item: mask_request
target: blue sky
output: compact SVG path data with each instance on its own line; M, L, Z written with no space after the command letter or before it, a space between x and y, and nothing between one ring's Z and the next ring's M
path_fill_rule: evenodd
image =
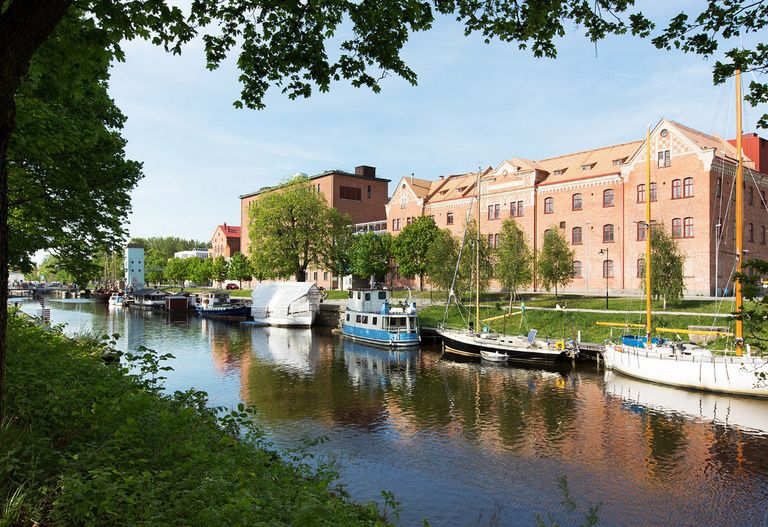
M231 63L214 72L206 71L201 46L192 44L182 56L172 56L142 41L126 44L127 61L114 67L110 92L129 119L124 131L129 157L144 162L145 177L133 194L133 212L129 218L131 236L173 235L208 240L219 223L239 224L239 196L300 172L311 174L334 168L350 170L361 163L376 166L378 175L394 181L411 173L426 179L493 166L512 156L536 159L642 138L646 125L666 116L708 133L734 137L733 85L712 86L710 63L697 56L656 50L649 42L628 36L610 38L594 46L578 31L560 41L558 59L539 59L511 44L484 44L479 37L464 37L460 24L441 18L432 31L412 36L403 56L420 78L416 87L392 75L383 80L380 94L338 83L326 94L316 94L311 99L290 101L277 90L269 92L266 111L236 110L232 105L239 92L236 69ZM650 5L653 17L662 20L681 10L682 1L671 7L655 2ZM745 131L754 131L757 117L768 109L745 107Z

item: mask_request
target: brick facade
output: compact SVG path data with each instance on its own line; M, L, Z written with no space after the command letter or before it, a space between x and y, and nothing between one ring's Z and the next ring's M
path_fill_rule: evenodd
M376 168L369 166L357 166L354 173L337 170L327 171L309 178L309 184L325 197L328 204L342 213L349 215L353 223L365 223L385 220L386 216L385 207L389 201L388 190L389 180L376 177ZM250 205L267 192L279 191L279 186L240 196L241 220L242 229L241 236L241 247L244 254L249 255L249 241L248 230ZM329 271L309 268L307 272L307 280L316 282L319 287L334 289L339 287L339 280Z
M637 272L638 260L644 258L645 244L638 232L645 217L645 201L651 193L645 187L646 153L645 141L637 141L536 161L513 158L481 173L480 230L494 245L504 219L513 216L526 233L530 244L540 250L545 231L554 228L559 229L574 251L580 271L565 291L601 293L607 287L614 292L638 292L642 288ZM687 295L713 295L716 289L732 289L734 205L730 198L735 170L736 149L727 141L697 131L663 118L651 133L651 180L656 192L652 203L652 219L674 234L686 258L684 268ZM449 228L457 236L463 232L467 211L476 201L477 173L443 177L436 181L405 179L400 181L387 208L387 229L395 236L407 223L409 218L422 214L433 215L439 228ZM756 163L748 159L745 163L744 222L744 247L748 252L748 257L768 259L768 248L764 234L768 226L768 218L763 197L768 189L768 177L756 171ZM761 160L768 156L768 143L756 137L749 141L752 155ZM715 226L718 222L724 225L721 242L717 248ZM400 279L395 282L404 286L414 282ZM719 257L717 280L715 270L716 253Z
M240 252L241 230L240 226L229 226L225 223L217 226L211 239L211 248L209 251L209 257L214 258L222 256L228 260L236 253Z

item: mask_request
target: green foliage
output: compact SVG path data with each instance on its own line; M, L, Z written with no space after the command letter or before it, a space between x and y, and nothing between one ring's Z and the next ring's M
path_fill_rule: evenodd
M349 275L351 272L350 252L353 244L354 236L351 224L351 220L348 215L340 213L336 208L329 209L329 231L327 236L327 240L323 247L321 259L324 267L337 277L343 277Z
M734 46L722 53L726 59L715 61L713 72L714 83L720 84L731 78L737 69L746 72L750 71L765 72L768 68L768 43L756 41L753 45L748 44L751 34L764 36L768 23L768 3L762 1L740 0L710 0L701 12L692 16L682 12L672 18L662 33L654 37L652 41L657 48L666 50L679 49L687 53L694 53L709 58L721 53L720 46L730 38ZM759 77L754 78L749 84L749 92L744 98L753 106L768 102L768 83L758 81ZM758 126L764 128L768 127L768 114L763 114L758 122Z
M744 305L743 319L745 332L745 339L750 345L764 354L768 352L768 298L764 284L768 284L768 260L753 259L746 262L742 274L737 274L736 279L742 281L744 298L750 299ZM768 376L762 374L762 382L768 382Z
M390 261L392 241L392 236L388 233L365 232L355 235L350 252L350 268L353 275L362 279L366 279L373 276L379 279L385 277L390 268Z
M174 283L182 285L189 275L189 266L192 259L172 258L168 260L164 270L164 277Z
M663 225L655 225L651 230L651 294L654 299L663 299L664 309L667 302L677 302L683 297L684 287L683 269L685 257L681 251L677 242L666 231ZM644 292L646 287L645 280L641 280Z
M90 258L104 247L117 247L125 236L124 219L131 207L130 192L142 177L140 164L125 158L125 140L120 136L126 119L108 95L110 57L106 35L93 22L72 8L48 41L35 54L26 77L16 95L16 129L10 140L8 152L10 252L10 264L28 268L31 256L39 249L52 250L79 283L85 283L98 272Z
M399 267L399 273L403 276L409 277L418 276L420 280L419 285L423 290L423 281L427 268L429 251L438 234L439 230L433 218L429 216L419 216L411 224L406 226L392 241L392 254Z
M558 228L552 227L545 235L542 249L539 261L539 275L543 286L548 292L553 286L558 297L558 287L564 287L572 281L573 275L573 266L574 252L569 247L567 242Z
M157 285L163 282L165 276L164 274L167 263L169 259L155 250L148 251L145 251L145 279L147 283L151 283Z
M254 274L253 268L250 261L241 253L236 253L231 259L229 263L229 271L228 278L234 280L238 280L241 288L242 288L242 280L250 281Z
M213 264L211 258L205 258L203 259L194 257L196 258L188 258L189 262L187 268L187 273L186 278L196 284L199 285L207 286L213 277Z
M494 271L495 276L503 288L508 290L514 296L519 288L529 285L532 280L532 267L533 259L526 235L518 226L514 219L508 218L503 222L498 246L496 250L496 263Z
M298 176L286 182L278 189L261 195L251 206L249 213L249 230L251 257L255 275L261 278L287 277L293 275L295 280L300 282L305 281L307 268L311 265L319 265L326 249L326 245L333 226L330 209L323 196L311 187L307 177Z
M229 263L223 256L219 256L213 260L212 267L212 278L217 281L220 285L227 279L229 272Z
M123 358L122 366L106 366L101 357L109 342L85 338L76 344L56 331L45 331L11 316L8 341L8 418L0 424L0 512L0 523L19 525L251 525L384 526L381 513L375 504L357 505L347 500L343 489L331 486L337 474L331 466L315 460L311 469L305 453L298 451L281 452L267 442L255 422L255 411L242 405L232 409L209 409L205 392L188 391L166 394L161 390L166 357L144 348Z
M454 276L456 262L458 258L459 242L448 229L443 229L438 231L427 253L425 271L432 285L441 290L446 291L450 290Z
M473 293L476 287L475 280L475 276L477 264L477 253L478 241L477 224L474 219L470 220L466 228L466 240L459 267L459 275L455 287L455 291L458 297L467 292ZM486 290L493 275L494 259L493 252L487 240L484 236L479 236L480 266L479 287L481 292Z

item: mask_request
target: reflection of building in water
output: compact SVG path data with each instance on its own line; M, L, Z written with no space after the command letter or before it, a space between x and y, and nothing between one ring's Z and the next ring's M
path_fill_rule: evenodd
M298 374L311 374L317 364L319 357L318 344L314 341L312 330L307 328L265 327L261 328L252 328L251 333L251 340L253 352L258 356L267 359L271 362Z
M251 352L251 339L248 331L240 327L223 321L201 318L200 320L211 348L213 364L218 372L225 373L242 367L242 358Z
M342 339L340 350L346 364L350 380L354 386L379 386L383 388L388 388L395 384L407 390L415 381L416 370L415 366L420 353L417 349L408 351L383 349L346 339Z
M140 346L146 346L146 318L150 316L151 312L143 310L131 310L125 317L125 329L127 346L127 350L133 352L137 351Z

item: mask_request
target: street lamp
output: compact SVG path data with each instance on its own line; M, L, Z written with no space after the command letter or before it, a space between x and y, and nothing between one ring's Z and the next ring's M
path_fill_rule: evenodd
M606 280L606 289L605 293L606 307L606 311L610 307L608 306L609 296L609 275L607 262L609 261L609 250L607 247L600 250L598 254L605 254L605 258L603 266L604 273Z

